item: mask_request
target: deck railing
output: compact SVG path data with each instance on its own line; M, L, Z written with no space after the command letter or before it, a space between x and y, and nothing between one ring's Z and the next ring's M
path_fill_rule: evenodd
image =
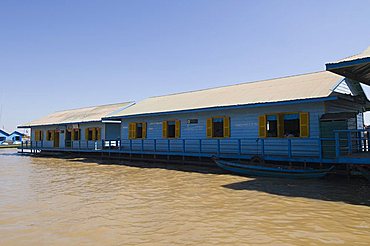
M336 144L337 142L335 138L229 138L227 139L136 139L112 140L90 141L83 140L79 141L67 141L63 150L92 150L106 152L118 152L134 154L181 155L186 156L219 156L237 158L246 158L255 156L259 156L266 159L287 160L292 161L302 159L309 161L320 161L326 158L336 158ZM41 141L30 141L21 146L24 148L39 149L54 149L52 143L47 144Z
M338 157L346 155L347 156L358 153L370 152L370 146L369 148L370 140L370 133L369 131L364 129L365 130L338 130L334 131L335 137L336 155L337 159Z

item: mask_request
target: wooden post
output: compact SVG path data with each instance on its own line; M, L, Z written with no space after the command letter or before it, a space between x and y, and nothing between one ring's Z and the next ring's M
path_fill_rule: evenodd
M217 139L217 155L219 156L221 151L220 140L221 139Z
M335 132L335 148L336 158L339 158L340 154L340 143L339 136L339 132Z
M319 158L321 163L323 158L323 154L322 151L323 153L322 148L322 141L320 137L318 140L318 144Z
M240 158L242 152L241 139L238 139L238 154Z
M352 145L351 132L349 131L347 131L347 137L348 145L348 149L347 153L348 155L352 154Z
M199 139L199 152L201 155L202 151L202 139Z

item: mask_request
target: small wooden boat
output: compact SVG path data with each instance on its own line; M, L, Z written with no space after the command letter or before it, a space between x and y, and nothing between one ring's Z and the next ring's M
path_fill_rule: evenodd
M214 159L214 162L221 168L231 172L243 175L252 176L276 177L285 178L296 178L300 179L311 178L321 178L325 176L330 171L334 168L334 166L324 169L289 169L288 167L276 166L277 167L242 164L218 159Z

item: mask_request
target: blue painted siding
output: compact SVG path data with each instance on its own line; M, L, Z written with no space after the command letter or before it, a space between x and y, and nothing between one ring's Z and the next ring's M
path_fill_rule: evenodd
M261 143L256 142L258 135L258 116L265 114L292 112L309 112L310 118L310 138L319 138L320 133L319 126L319 120L325 109L321 101L316 103L302 104L279 106L271 106L259 108L230 109L204 112L190 113L171 115L139 117L128 118L122 119L121 128L121 136L123 148L129 148L128 133L128 126L130 122L147 122L147 138L143 145L141 140L132 140L132 150L141 151L141 149L153 151L154 143L148 141L156 139L157 143L157 151L168 151L168 147L172 151L182 152L184 147L181 139L186 139L185 151L199 152L199 139L203 139L202 151L213 153L217 152L217 139L207 139L206 134L206 121L209 117L222 116L230 116L231 135L230 139L223 139L220 148L224 152L237 154L239 152L237 138L247 139L242 142L242 151L261 152ZM170 145L167 139L162 139L162 120L181 120L181 135L180 139L171 140ZM267 138L265 144L265 154L272 154L277 155L287 153L287 147L281 147L287 144L287 139L271 139ZM302 141L297 141L292 140L292 145L296 153L307 153L309 156L312 149L312 155L318 155L317 150L319 143L308 140L302 145ZM198 124L188 124L187 119L198 119Z

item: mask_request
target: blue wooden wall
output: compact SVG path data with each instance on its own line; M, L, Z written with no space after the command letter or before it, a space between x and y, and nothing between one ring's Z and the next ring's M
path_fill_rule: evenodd
M295 104L283 106L270 106L254 108L236 109L230 109L192 113L185 113L157 116L135 117L122 119L121 128L121 137L124 148L128 148L128 124L131 122L147 122L147 138L145 142L144 150L153 150L153 143L149 140L156 139L158 145L156 151L168 151L168 140L162 138L162 121L167 120L181 120L181 138L176 140L171 140L171 151L182 151L183 145L182 140L185 139L187 143L186 150L189 151L197 152L199 148L199 139L204 139L202 152L214 152L217 147L217 139L208 139L206 136L206 121L208 117L223 116L230 116L231 136L229 139L222 139L222 150L231 153L236 153L238 148L236 139L245 139L242 144L243 151L258 152L256 140L258 137L258 116L265 114L280 113L309 112L310 118L310 134L309 139L298 139L301 141L293 140L294 152L300 152L310 155L308 149L312 148L312 155L317 155L318 143L310 138L319 138L320 134L319 125L319 120L325 109L322 101L317 103L301 104ZM287 152L286 139L266 138L266 154L279 154L279 152ZM142 147L142 140L132 140L132 149L139 151ZM198 119L198 124L187 124L188 119Z

